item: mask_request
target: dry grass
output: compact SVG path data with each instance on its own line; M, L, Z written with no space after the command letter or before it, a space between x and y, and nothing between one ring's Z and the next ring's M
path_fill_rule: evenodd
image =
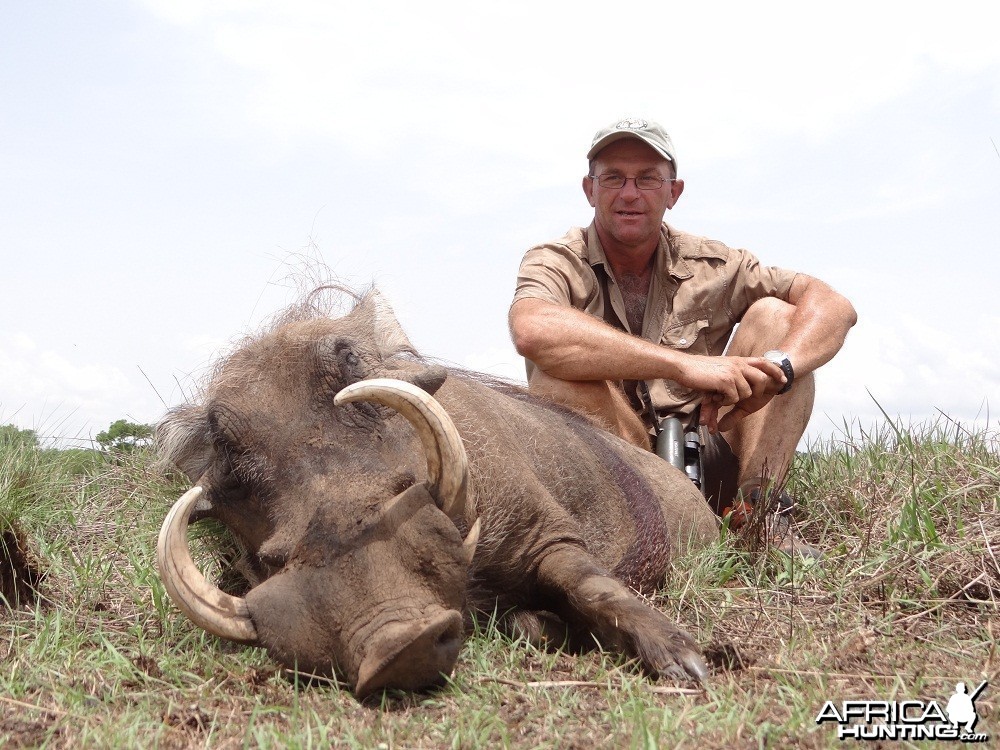
M1000 458L995 434L970 434L946 422L904 430L888 422L876 433L852 435L798 458L788 490L801 501L800 535L829 554L821 566L790 560L771 551L752 553L735 537L679 563L669 586L650 600L700 637L714 670L704 686L649 682L634 667L596 652L580 656L545 653L505 639L485 622L466 644L450 686L431 694L378 696L362 704L327 681L301 685L259 651L222 642L197 630L170 605L153 570L155 534L166 510L180 489L158 477L144 454L75 471L51 471L40 464L20 475L20 487L45 506L38 510L0 494L0 515L19 524L47 570L37 604L0 608L0 744L9 747L383 747L387 748L558 747L838 747L830 725L817 727L814 720L825 699L946 699L957 681L1000 683L995 645L1000 587ZM981 716L977 730L1000 736L992 684L975 704ZM207 547L198 556L211 569ZM0 472L0 488L14 486Z

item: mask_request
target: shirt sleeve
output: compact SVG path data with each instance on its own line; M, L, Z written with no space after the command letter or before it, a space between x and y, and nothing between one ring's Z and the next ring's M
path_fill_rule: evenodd
M597 294L597 282L592 268L568 246L560 244L549 244L534 247L525 254L520 265L513 302L527 298L542 299L560 305L587 309Z
M754 302L766 297L775 297L787 302L792 282L797 272L773 266L764 266L754 254L744 250L733 250L732 267L734 272L731 281L730 304L738 320Z

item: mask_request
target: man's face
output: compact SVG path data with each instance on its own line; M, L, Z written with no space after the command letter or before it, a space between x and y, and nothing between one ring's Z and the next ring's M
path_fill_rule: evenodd
M614 244L623 249L634 249L658 240L660 228L666 210L673 207L683 190L683 180L670 181L673 176L672 164L643 142L634 138L626 138L608 145L595 156L591 173L596 176L611 174L629 177L658 176L668 181L655 190L639 190L631 178L620 190L601 187L596 180L584 177L583 188L589 202L595 209L595 220L604 245ZM613 245L604 249L614 251Z

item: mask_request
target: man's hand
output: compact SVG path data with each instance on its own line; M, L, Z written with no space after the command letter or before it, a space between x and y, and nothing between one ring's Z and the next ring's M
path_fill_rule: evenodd
M685 359L683 371L675 380L685 386L705 393L701 408L701 424L707 426L712 433L729 430L743 418L765 406L784 386L786 379L780 367L761 357L721 357L690 355ZM734 405L732 409L719 422L718 415L720 407Z

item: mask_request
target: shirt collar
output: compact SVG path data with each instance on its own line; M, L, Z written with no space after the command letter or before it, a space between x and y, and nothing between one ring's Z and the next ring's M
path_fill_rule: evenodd
M686 235L678 234L665 223L661 225L660 239L654 254L654 276L661 276L665 265L667 274L679 280L691 278L693 273L684 257L684 241ZM586 231L586 243L587 261L592 268L599 265L603 266L606 273L611 274L611 267L597 233L595 223L591 222Z

